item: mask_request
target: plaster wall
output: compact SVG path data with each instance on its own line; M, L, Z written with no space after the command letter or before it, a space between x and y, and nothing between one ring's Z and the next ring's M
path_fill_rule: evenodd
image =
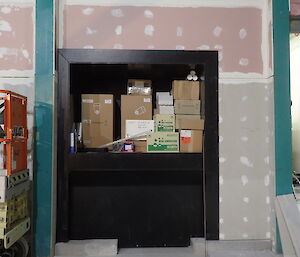
M63 25L59 29L59 47L65 48L104 49L154 49L177 50L219 50L219 64L220 152L220 239L229 240L238 239L275 239L273 210L274 188L274 131L273 90L272 37L272 20L271 1L267 0L235 1L206 1L192 0L188 1L150 0L141 1L131 0L122 1L90 0L65 0L60 3L60 12L59 23Z

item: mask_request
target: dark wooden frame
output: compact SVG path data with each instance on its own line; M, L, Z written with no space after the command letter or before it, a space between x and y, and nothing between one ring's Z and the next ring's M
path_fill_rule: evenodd
M219 145L218 132L219 128L218 123L218 51L168 51L146 50L96 50L60 49L58 52L58 93L57 114L58 118L57 137L58 142L57 161L58 172L57 179L57 233L58 241L68 241L68 179L71 162L75 168L77 163L81 162L69 156L69 143L70 139L69 134L72 124L72 111L70 108L70 65L78 63L83 64L127 64L131 63L144 64L202 64L205 68L205 134L203 160L204 201L205 207L205 237L209 240L219 240ZM197 155L187 154L185 158L198 158ZM174 169L180 160L175 158ZM108 158L105 162L104 167L112 160ZM128 165L128 169L133 168Z

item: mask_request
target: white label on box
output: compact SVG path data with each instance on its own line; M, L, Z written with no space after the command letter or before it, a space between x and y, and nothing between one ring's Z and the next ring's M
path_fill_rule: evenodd
M90 103L88 104L93 103L93 99L82 99L82 103Z
M190 130L181 130L180 132L180 136L183 137L192 137L192 131Z
M111 104L112 102L112 100L110 99L105 99L105 104Z
M145 103L149 102L150 103L151 102L151 98L144 98L144 101Z
M160 106L158 107L159 113L160 114L164 114L173 115L174 113L174 106Z
M91 124L91 120L82 120L82 124L83 123Z
M154 121L152 120L126 120L126 138L129 137L136 135L140 135L143 136L143 133L149 133L154 131ZM146 140L146 138L138 138L138 140Z

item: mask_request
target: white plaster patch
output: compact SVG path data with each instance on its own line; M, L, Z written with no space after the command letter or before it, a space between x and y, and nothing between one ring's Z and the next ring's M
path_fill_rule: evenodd
M223 233L219 233L219 239L225 239L225 235Z
M219 176L219 184L222 185L224 184L224 181L223 176Z
M243 186L247 186L245 185L248 184L248 177L246 175L242 175L241 177L241 181Z
M118 43L117 43L115 44L114 44L113 48L116 49L123 49L123 45Z
M266 233L266 238L270 239L271 237L271 233L269 232Z
M219 223L221 224L225 223L224 222L223 218L220 218Z
M6 56L13 55L17 56L18 54L18 49L14 48L7 48L3 47L2 49L0 46L0 58L4 58Z
M87 27L85 32L87 36L88 35L92 35L96 33L97 31L98 30L94 30L89 27Z
M223 53L224 52L220 51L218 53L218 60L219 62L223 60Z
M91 7L82 9L82 14L86 15L90 15L94 12L94 8L89 8Z
M248 66L249 64L249 60L246 58L242 58L239 60L239 64L242 66Z
M148 36L153 36L154 32L154 26L152 25L146 25L144 30L144 34Z
M268 156L267 155L264 159L265 164L269 164L270 162L270 157Z
M200 45L202 46L198 46L197 49L200 50L208 50L211 48L207 45Z
M119 9L112 9L111 11L111 15L118 18L124 17L124 13L123 13L122 9L118 8Z
M222 143L223 141L223 136L219 136L219 143Z
M216 37L220 37L222 30L223 30L222 27L218 26L216 26L213 31L213 35Z
M243 29L240 29L239 34L240 39L245 39L247 35L247 30L245 28L241 28Z
M179 26L176 28L176 34L178 37L182 37L183 35L183 28Z
M267 144L270 142L270 138L268 137L267 138L266 136L265 141Z
M243 142L248 142L248 140L249 140L247 136L242 136L241 139Z
M223 46L218 44L213 47L218 50L222 50L223 48Z
M146 10L144 11L144 15L146 18L150 18L150 19L154 17L154 15L152 11L150 10Z
M222 163L226 162L226 158L222 157L220 157L219 160L220 163Z
M223 69L220 65L219 67L219 73L222 73L223 71Z
M86 45L82 48L87 49L94 49L94 46L90 45Z
M11 8L6 6L4 7L2 7L1 10L2 13L7 14L11 13Z
M219 116L219 122L220 124L224 121L223 120L222 116Z
M242 236L244 238L248 238L248 234L247 233L243 233Z
M244 102L248 99L248 95L247 97L246 95L242 97L241 100L243 102Z
M117 25L115 28L115 34L117 35L121 35L122 33L122 26L121 25Z
M268 195L266 198L266 204L270 204L270 197Z
M269 97L267 96L265 96L264 100L267 101L269 101Z
M176 50L184 50L185 48L185 46L181 45L176 45Z
M270 182L270 176L268 175L266 175L264 179L264 184L265 186L269 186Z
M253 167L253 163L247 158L249 157L243 156L240 157L240 162L244 165L248 167Z
M267 222L269 223L271 220L270 216L267 217Z
M265 116L265 120L268 124L269 120L269 116Z
M23 56L27 59L29 58L29 52L27 50L23 49L22 52Z
M243 220L246 224L248 222L248 218L247 217L243 217Z
M249 203L249 198L247 197L243 197L243 201L246 203Z
M242 122L246 122L247 120L247 116L244 116L240 118L241 123Z
M155 46L153 45L148 45L148 49L155 49Z
M6 21L2 20L0 20L0 31L4 31L8 32L13 30L12 29L10 23Z

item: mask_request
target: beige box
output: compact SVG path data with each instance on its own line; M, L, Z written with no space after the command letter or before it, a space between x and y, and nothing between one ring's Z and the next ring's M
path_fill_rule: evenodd
M174 106L168 106L160 105L156 108L158 109L158 114L174 114Z
M173 98L176 100L199 100L200 98L200 82L198 81L177 80L176 80L174 80L172 84Z
M203 145L202 147L203 141L203 131L201 130L180 130L180 152L188 153L192 152L195 153L202 153L203 149Z
M154 115L154 122L155 132L175 132L175 115L171 115L157 114L158 115Z
M152 97L150 96L144 96L126 95L122 95L121 98L121 135L123 139L125 137L126 121L127 120L152 120Z
M200 100L175 100L175 114L185 114L196 115L196 114L200 115Z
M114 108L113 95L107 94L82 94L82 111L81 109L82 117L82 135L84 147L89 148L93 148L113 141L113 134L114 122L113 118Z
M176 122L175 120L175 127L176 129L180 129L180 121L183 119L197 119L199 120L201 118L200 115L176 115L175 118Z
M155 132L147 135L147 152L179 152L179 133L175 132Z
M183 129L196 130L204 130L204 120L202 119L188 119L184 118L180 120L179 121L179 129Z

